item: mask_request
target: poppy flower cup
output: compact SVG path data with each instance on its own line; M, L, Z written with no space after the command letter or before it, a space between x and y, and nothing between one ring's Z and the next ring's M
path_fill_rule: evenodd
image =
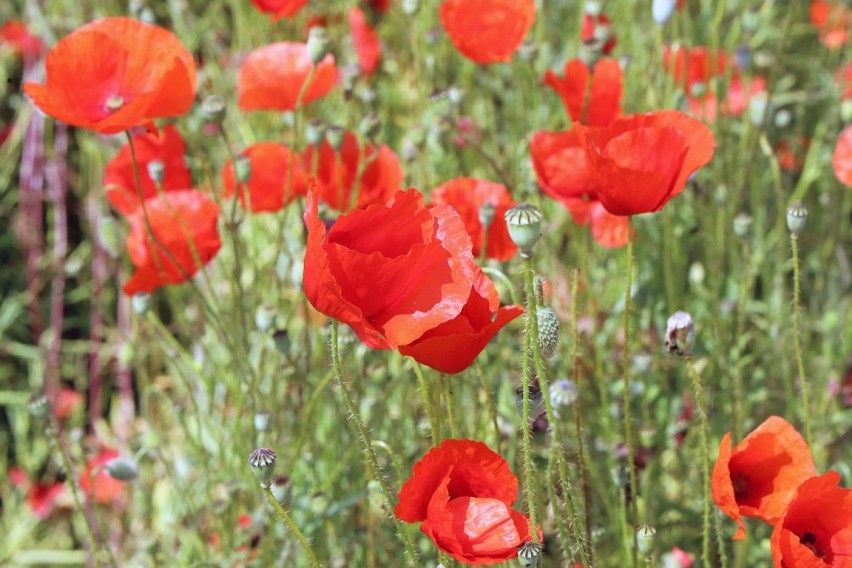
M625 216L659 211L673 197L683 191L688 177L712 158L716 143L711 130L701 122L679 111L660 111L626 116L615 120L609 126L600 128L588 127L575 123L578 136L587 158L592 180L597 187L597 197L606 209L614 215Z
M802 436L783 418L772 416L745 437L735 448L731 449L731 434L727 433L721 441L718 457L713 469L711 483L713 498L718 507L740 526L733 540L740 540L746 536L742 516L755 517L774 525L782 516L800 484L816 475L816 471L808 445Z
M606 126L621 114L621 101L623 89L623 72L617 59L603 59L597 62L592 71L581 59L572 59L565 64L562 78L552 71L546 73L544 79L545 84L553 89L561 98L566 111L573 121L577 121L590 126Z
M114 134L135 126L149 126L154 118L179 116L188 111L193 104L197 82L194 62L191 55L174 34L162 28L124 17L111 17L94 21L79 28L57 43L48 53L46 60L46 84L26 83L23 88L35 105L45 113L68 124L93 130L103 134Z
M457 50L464 56L473 61L480 64L511 61L513 54L520 46L535 20L535 0L445 0L440 7L439 14L441 23Z
M525 515L511 508L517 498L518 480L509 469L507 462L481 442L464 439L444 440L439 447L432 449L413 466L412 475L402 486L394 513L400 520L411 523L420 522L422 532L431 538L439 549L460 561L470 565L490 565L516 557L519 546L531 540L530 521Z
M241 154L250 160L251 173L247 183L251 212L273 212L282 209L298 197L305 194L307 187L307 176L301 164L301 156L282 144L273 142L261 142L248 147ZM223 195L229 197L237 194L237 186L232 162L228 161L222 169ZM239 195L241 206L248 207L244 186Z

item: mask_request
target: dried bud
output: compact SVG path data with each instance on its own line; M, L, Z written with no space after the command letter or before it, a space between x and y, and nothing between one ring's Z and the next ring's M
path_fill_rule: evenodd
M806 224L808 216L808 211L801 202L796 202L787 207L786 217L788 229L793 237L798 236L798 234L802 232Z
M260 332L267 332L275 322L276 316L276 311L274 307L268 304L263 304L256 309L255 320L256 326Z
M674 352L680 355L691 355L695 342L695 328L691 314L682 311L678 311L668 319L666 333L665 346L670 353Z
M677 5L677 0L653 0L652 7L652 16L656 23L663 25L671 19Z
M562 379L554 382L550 385L550 397L554 412L559 417L563 416L569 408L570 409L579 398L579 389L575 383L566 379Z
M276 457L275 452L267 448L261 448L253 451L250 455L248 462L252 468L253 473L260 483L262 487L269 487L273 475Z
M148 163L147 167L147 171L149 176L154 183L158 186L162 186L164 178L165 171L165 167L164 163L160 160L153 160Z
M560 324L555 314L551 308L547 307L537 307L537 320L539 335L539 340L542 358L550 359L554 354L558 346L560 337Z
M106 463L104 467L110 476L120 481L132 481L138 478L139 474L138 467L136 461L130 458L124 457L116 457Z
M494 205L486 200L480 207L478 213L480 222L484 230L488 231L494 219L496 209Z
M321 144L325 136L327 125L324 121L317 119L313 119L307 123L305 131L305 138L308 144L315 146Z
M542 545L538 543L526 542L518 548L518 560L521 567L533 567L537 566L541 555Z
M51 404L47 397L44 393L33 393L30 397L27 403L27 408L30 414L37 419L46 420L50 417L51 411Z
M242 184L248 183L252 174L252 166L250 158L241 154L234 159L234 169L236 181Z
M526 258L532 256L532 250L541 235L541 227L542 213L540 209L533 205L527 203L523 203L508 210L505 214L505 218L510 236L513 241L521 251L521 255Z
M644 524L640 525L636 532L637 544L638 549L641 554L647 557L651 555L653 551L656 529L645 522Z
M307 44L308 53L312 61L315 65L320 63L330 51L330 44L327 31L323 26L314 26L309 29Z
M139 315L143 315L147 313L150 308L150 294L142 292L144 293L138 293L132 296L131 301L132 306L134 313Z
M739 239L744 240L748 239L750 237L753 223L753 218L746 213L740 213L733 219L733 229L735 234Z
M218 95L210 95L203 100L201 107L202 113L204 114L208 121L219 124L223 122L227 113L227 106L224 98Z
M345 130L339 126L334 125L330 126L326 129L326 139L329 144L336 150L340 150L342 146L345 134Z

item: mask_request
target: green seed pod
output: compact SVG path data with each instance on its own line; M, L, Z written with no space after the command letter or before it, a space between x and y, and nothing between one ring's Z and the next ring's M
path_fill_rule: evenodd
M154 181L157 186L162 186L164 178L165 171L165 167L164 163L160 160L153 160L148 163L147 168L147 172L152 181Z
M34 417L41 420L47 420L51 414L51 405L49 400L44 393L39 392L31 395L27 403L27 408L30 414Z
M269 331L275 322L276 316L276 309L272 306L267 304L263 304L256 309L255 318L256 327L259 331L264 332Z
M650 556L652 554L654 547L654 542L656 531L654 527L645 523L638 528L636 533L637 541L637 547L640 553L646 557Z
M227 106L224 98L218 95L210 95L204 99L201 106L201 110L207 120L214 123L221 124L225 119L227 112Z
M132 481L139 477L139 473L137 463L133 459L125 457L118 457L107 462L104 466L109 475L115 479L122 481Z
M305 128L305 137L307 144L315 146L321 144L325 136L327 125L324 121L317 119L312 119L307 124Z
M419 11L420 5L420 0L403 0L402 5L402 9L405 14L411 16L415 15Z
M345 131L342 127L338 126L329 126L326 131L326 139L331 146L336 150L340 150L342 146L344 139L345 135Z
M808 216L808 211L801 202L796 202L787 207L786 218L788 228L792 236L798 236L798 234L802 232L806 224Z
M537 307L537 317L539 336L539 340L542 357L548 359L552 357L556 351L560 338L560 324L555 314L551 308L547 307Z
M273 334L273 339L276 347L280 353L286 357L290 353L291 343L287 329L278 329Z
M538 543L527 542L518 547L518 560L521 567L533 567L537 566L541 555L542 545Z
M566 379L561 379L551 383L549 391L552 405L555 414L559 417L566 415L569 410L579 398L579 389L575 383Z
M260 483L262 487L269 487L275 467L276 456L275 452L267 448L261 448L253 451L250 455L248 462L252 468L253 473Z
M234 169L236 180L239 183L244 184L249 182L252 174L252 166L250 158L241 154L234 159Z
M733 229L735 234L739 239L744 240L748 239L750 237L753 223L753 218L746 213L740 213L733 219Z
M541 235L541 227L542 213L540 209L531 204L523 203L508 210L505 214L505 218L510 236L513 241L520 250L523 257L528 257L532 256L532 250Z
M313 26L308 33L307 47L308 53L312 61L315 65L320 63L330 51L330 43L327 31L323 26Z

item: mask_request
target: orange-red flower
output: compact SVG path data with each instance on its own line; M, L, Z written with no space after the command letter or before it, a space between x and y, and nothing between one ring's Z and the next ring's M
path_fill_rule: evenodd
M83 396L72 388L63 387L58 390L52 406L54 414L58 420L64 420L73 414L83 403Z
M546 85L554 89L560 96L567 112L571 119L592 126L606 126L621 114L621 102L623 86L623 74L619 62L614 59L602 59L596 63L593 72L581 59L572 59L565 64L562 79L552 71L547 71L544 80Z
M837 179L843 184L848 187L852 187L852 126L847 126L839 136L832 156L832 162L833 170Z
M404 175L398 157L388 146L382 144L378 149L368 143L362 149L356 136L348 130L344 135L340 150L336 151L326 140L319 147L318 158L315 158L317 149L310 145L303 154L303 163L307 169L316 175L321 200L335 210L348 211L359 170L360 159L367 161L359 178L356 207L361 207L374 203L383 203L390 199L401 187ZM362 150L365 150L366 158L362 158Z
M440 7L440 17L441 23L457 50L466 57L477 63L509 62L535 21L535 0L445 0Z
M355 6L350 9L348 15L352 38L361 71L365 76L370 76L378 67L381 57L381 43L378 35L374 29L368 23L364 13L359 7Z
M105 505L115 500L123 491L124 483L112 477L103 466L115 458L119 457L119 452L115 450L106 448L101 450L99 454L89 460L80 474L79 485L82 492L90 498L94 499L98 504Z
M17 55L37 56L41 54L44 48L44 44L41 38L31 33L24 23L15 19L9 19L0 29L0 44L5 44L10 46Z
M309 0L251 0L252 4L256 7L263 13L270 15L273 22L279 19L296 15L307 2Z
M139 180L144 198L149 198L158 194L157 186L149 175L148 166L152 161L160 161L164 167L162 191L181 190L192 186L190 172L184 158L186 143L175 126L170 124L158 132L138 134L132 137L138 165ZM137 209L140 204L139 194L137 189L132 156L129 144L125 144L105 168L103 183L107 190L107 199L121 214L128 215Z
M252 212L273 212L282 209L307 190L307 176L303 168L300 155L293 152L285 145L274 142L261 142L248 147L241 154L250 160L251 174L247 184ZM224 190L224 196L229 197L236 193L237 186L231 161L228 161L222 169L222 178ZM239 198L243 208L247 206L244 186L242 186Z
M177 116L189 110L193 103L197 81L194 62L191 55L174 34L162 28L124 17L112 17L97 20L80 27L55 45L46 56L46 84L25 83L24 90L42 111L66 123L106 134L113 134L135 126L148 126L154 118Z
M829 49L838 49L844 46L848 40L850 20L852 20L852 11L844 5L843 0L812 0L810 7L810 18L812 23L819 31L820 41Z
M529 518L511 508L517 497L518 481L505 460L481 442L465 439L448 439L430 451L413 466L412 475L402 486L394 513L400 520L412 523L421 521L421 531L430 537L439 549L461 562L471 565L487 565L517 557L517 547L532 539Z
M46 519L67 495L64 483L57 481L47 483L31 480L24 470L18 467L11 467L8 474L10 485L26 491L27 503L32 513L39 519Z
M746 537L742 516L759 518L770 524L776 523L783 515L796 490L802 482L816 475L816 471L807 442L785 419L773 415L765 421L743 439L735 448L731 449L731 434L727 433L721 441L718 457L713 469L711 483L713 498L718 507L739 525L734 541Z
M581 144L586 154L592 179L597 186L597 197L608 211L615 215L624 216L658 211L673 197L683 190L689 175L710 161L716 144L711 130L700 121L678 111L659 111L644 114L630 115L617 119L608 126L598 129L575 124Z
M852 489L837 487L841 477L839 473L831 471L823 475L806 480L799 486L782 516L775 526L770 541L773 560L776 566L787 568L852 568Z
M274 110L285 111L294 110L299 104L299 95L314 65L304 43L281 42L262 47L249 53L240 67L238 78L238 105L244 110ZM314 74L301 99L301 106L326 95L336 85L338 73L333 54L328 54L316 67Z
M617 40L611 29L611 21L608 16L602 13L596 15L585 12L584 15L581 28L581 40L587 42L596 39L596 36L604 42L601 48L602 54L608 55L613 51L617 44Z
M442 204L427 209L420 193L415 190L399 191L388 204L376 204L341 215L328 230L318 215L318 189L310 186L307 196L307 208L303 218L308 228L308 239L304 265L303 284L307 298L318 311L348 325L367 346L374 349L389 349L414 342L428 331L458 316L467 303L476 271L470 239L458 214L448 206Z
M475 178L462 177L448 181L433 190L431 194L432 203L443 203L451 206L459 213L472 240L474 256L479 257L486 233L483 229L479 214L480 208L487 202L495 207L493 220L487 232L486 257L503 261L511 259L517 250L509 235L504 216L505 212L515 205L507 188L501 184Z
M664 49L663 57L664 67L668 73L673 75L675 82L679 83L689 96L700 96L704 94L693 92L700 85L707 88L710 79L723 75L727 67L727 56L723 51L714 52L704 46L689 48L685 46L672 47L667 45Z
M222 246L218 231L219 205L195 188L162 194L146 200L144 210L141 206L128 217L131 230L126 242L131 260L136 270L124 287L124 294L131 295L142 292L150 292L162 286L184 282L210 261ZM155 239L151 238L146 222L146 212Z
M421 337L409 344L399 346L399 350L402 355L410 356L419 362L443 373L452 374L458 373L468 368L488 343L501 328L526 311L521 307L513 305L501 307L498 293L493 283L481 270L477 270L468 300L458 316L425 332Z

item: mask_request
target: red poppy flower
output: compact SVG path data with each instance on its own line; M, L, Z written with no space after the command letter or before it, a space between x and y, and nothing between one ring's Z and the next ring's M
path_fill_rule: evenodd
M848 30L850 23L850 10L839 0L830 1L822 0L812 0L810 7L810 18L812 23L819 31L820 41L829 49L838 49L844 46L848 39Z
M307 187L307 176L302 166L301 157L282 144L274 142L261 142L248 147L241 153L250 160L251 173L248 183L250 202L252 212L273 212L282 209L299 196L305 194ZM236 193L237 186L231 161L228 161L222 169L223 195L229 197ZM241 205L246 206L245 193L243 189L240 194Z
M631 115L617 119L607 127L597 129L575 124L579 139L587 157L592 179L597 186L597 197L611 214L622 216L658 211L673 197L684 189L688 176L711 160L715 146L713 134L703 123L679 111L660 111L643 114Z
M111 449L102 449L98 455L90 459L80 474L79 485L82 492L91 498L93 494L96 502L102 505L108 504L115 500L123 491L124 483L112 477L103 466L119 455L118 451Z
M617 41L611 29L611 20L603 13L596 15L585 12L583 18L581 30L581 40L587 42L596 39L601 39L603 43L601 51L603 55L609 55L617 45Z
M432 203L444 203L454 208L462 218L473 243L473 256L479 257L485 234L479 216L479 211L483 204L487 202L495 207L493 220L487 232L487 246L486 257L502 261L511 260L517 249L509 235L504 216L505 212L515 205L507 188L501 184L475 178L462 177L451 180L434 189L431 194Z
M366 76L370 76L378 67L381 57L381 43L378 35L372 27L368 23L363 11L359 7L355 6L350 9L349 14L349 23L352 35L352 39L362 73Z
M352 192L359 170L359 163L362 151L357 138L353 133L346 131L340 151L336 151L326 140L319 147L319 154L315 164L315 146L308 146L303 155L303 162L316 176L321 199L333 209L341 211L348 210ZM366 144L366 165L363 169L358 186L358 198L356 206L361 207L374 203L385 203L401 188L404 175L398 158L394 152L384 144L377 149L373 145Z
M832 163L834 172L837 179L843 184L848 187L852 187L852 126L847 126L845 130L839 135L832 157Z
M664 67L668 73L673 75L675 82L679 83L689 96L703 96L704 93L694 93L694 88L698 86L707 87L711 79L723 75L727 67L727 56L723 51L714 52L704 46L689 48L685 46L678 46L674 48L670 46L665 46L663 55Z
M32 481L26 473L20 467L12 467L9 471L9 480L11 485L25 491L27 503L34 516L42 520L50 516L63 497L67 497L64 483L58 481L46 484Z
M178 116L189 110L193 103L197 81L194 62L191 55L174 34L164 29L131 18L113 17L97 20L82 26L63 39L50 50L46 59L46 84L26 83L23 89L43 112L66 123L106 134L113 134L135 126L148 126L153 118Z
M618 61L614 59L602 59L596 63L593 73L581 59L572 59L564 65L563 78L559 78L552 70L546 73L544 81L560 95L566 110L571 119L592 126L606 126L621 114L621 102L623 86L622 70Z
M421 531L430 537L439 549L460 561L472 565L486 565L504 561L517 556L518 547L531 539L529 518L511 508L517 496L518 480L511 472L506 461L481 442L464 439L449 439L432 449L413 467L412 477L403 484L394 513L401 520L412 523L421 522Z
M299 95L313 67L313 63L304 43L280 42L257 49L248 54L240 67L238 79L238 105L244 110L270 110L287 111L296 109L299 99ZM304 105L326 95L336 85L338 73L333 54L328 54L317 66L313 77L302 97L301 104Z
M742 516L759 518L772 525L781 518L797 487L804 481L816 475L816 471L808 445L802 436L783 418L772 416L750 433L735 448L731 449L731 434L727 432L720 444L719 455L713 469L711 485L714 500L718 507L739 525L734 541L746 537Z
M161 162L164 167L162 191L180 190L191 187L192 183L189 169L184 159L185 149L185 142L175 126L169 123L159 132L145 133L133 136L133 140L139 171L139 178L144 198L149 198L159 194L158 188L148 173L148 165L155 160ZM107 189L107 200L121 213L128 216L140 206L139 194L137 190L133 162L129 144L124 144L118 153L106 166L103 183Z
M477 63L511 62L514 53L520 46L535 20L535 0L446 0L441 4L439 12L441 23L457 50L464 56Z
M251 0L252 4L263 13L270 14L272 20L275 21L279 19L296 15L307 2L309 0Z
M72 388L62 387L59 390L53 403L53 412L57 419L64 420L73 414L83 403L83 396Z
M775 145L774 150L780 166L782 170L790 172L797 172L802 169L807 151L810 145L810 139L803 135L800 135L789 140L782 140Z
M804 481L798 488L783 515L775 526L770 541L773 560L776 566L788 568L818 568L823 567L852 568L852 490L838 487L841 476L834 470L823 475Z
M467 303L476 271L470 239L458 214L447 205L425 208L422 195L415 190L399 191L388 204L376 204L344 214L328 230L318 216L318 190L313 186L307 193L307 208L303 218L308 228L308 239L304 265L303 284L307 298L319 312L347 324L368 347L375 349L389 349L412 343L431 329L458 316Z
M131 295L141 292L150 292L162 286L184 282L215 256L221 246L218 230L219 205L196 189L168 192L145 201L145 210L141 207L128 217L131 229L126 241L131 260L137 270L124 285L124 294ZM145 219L146 210L151 230L157 240L151 239ZM165 247L168 253L160 248Z
M37 56L41 54L44 48L44 44L40 37L30 33L29 29L20 20L10 19L0 28L0 44L4 44L9 45L18 56Z
M386 12L390 9L391 5L391 0L369 0L369 3L372 8L382 13Z
M427 331L418 339L407 345L399 345L400 354L413 357L417 361L443 373L452 374L458 373L468 368L497 332L507 324L525 311L521 306L510 306L500 307L500 299L494 284L482 271L478 269L465 306L455 318Z

